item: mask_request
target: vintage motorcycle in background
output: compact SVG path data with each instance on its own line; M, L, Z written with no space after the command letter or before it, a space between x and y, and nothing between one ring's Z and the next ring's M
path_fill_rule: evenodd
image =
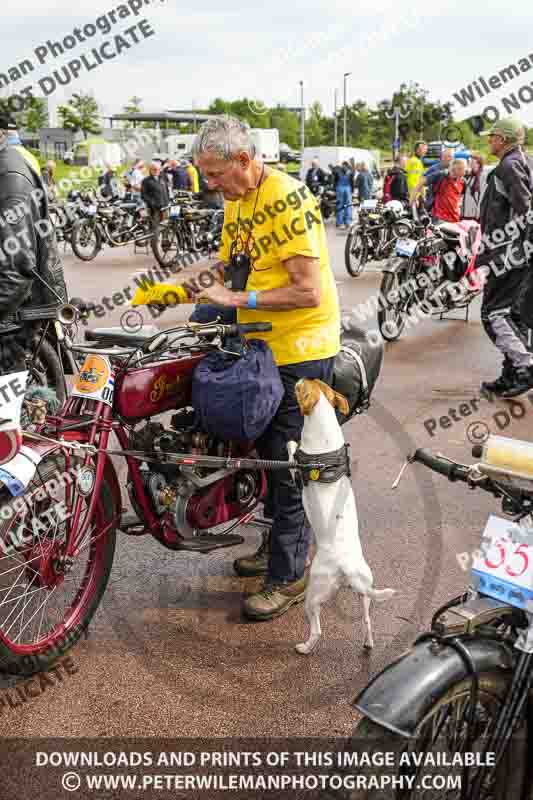
M465 220L457 224L445 223L431 224L426 220L402 220L403 235L396 240L393 255L384 266L379 298L378 323L381 334L388 342L400 338L411 313L420 310L426 315L441 316L453 310L465 310L467 322L470 303L480 294L480 284L476 276L475 261L481 239L480 226L476 221Z
M364 200L359 207L357 220L351 224L345 244L345 265L348 272L352 277L357 277L362 274L366 265L369 261L378 261L386 259L392 255L396 239L409 235L411 228L403 225L403 218L407 216L407 211L399 201L391 200L384 206L380 205L378 199Z

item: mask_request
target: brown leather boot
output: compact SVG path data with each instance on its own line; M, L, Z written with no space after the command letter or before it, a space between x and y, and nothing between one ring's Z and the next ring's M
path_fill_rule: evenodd
M287 584L271 584L266 581L261 590L245 598L243 604L243 611L246 616L253 619L266 621L285 613L290 607L304 600L308 579L307 573L301 579Z
M267 573L270 553L270 529L262 531L262 542L255 553L236 559L233 564L235 572L242 577L253 577L263 575Z

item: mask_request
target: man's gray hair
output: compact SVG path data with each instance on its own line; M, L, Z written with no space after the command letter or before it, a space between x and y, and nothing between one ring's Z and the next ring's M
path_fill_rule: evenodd
M225 160L231 160L240 152L245 151L253 159L256 154L256 148L250 134L250 125L234 117L223 115L207 121L202 126L193 144L192 153L194 157L208 152L212 153Z
M464 167L466 171L467 165L467 161L463 158L458 158L458 157L453 159L450 165L450 167L455 165L459 165Z

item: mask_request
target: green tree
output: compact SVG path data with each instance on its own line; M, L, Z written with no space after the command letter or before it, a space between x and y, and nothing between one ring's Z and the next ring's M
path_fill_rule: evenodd
M316 101L311 104L308 110L308 118L305 124L305 142L310 146L317 146L325 144L327 135L325 123L325 119L322 112L322 107L320 103Z
M66 105L58 106L57 112L63 126L66 130L82 131L86 139L89 134L97 134L101 132L101 128L98 121L99 115L99 111L97 102L91 94L75 93L71 98Z
M23 128L30 132L35 133L41 129L49 125L49 114L46 102L43 98L32 97L29 101L28 106L24 111L15 115L16 122L19 128Z

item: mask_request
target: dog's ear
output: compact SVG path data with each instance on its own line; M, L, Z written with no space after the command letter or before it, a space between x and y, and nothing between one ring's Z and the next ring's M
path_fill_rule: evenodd
M334 392L334 406L338 407L342 415L347 415L349 412L349 405L347 399L341 394L337 392Z
M341 394L335 391L328 385L318 379L314 379L314 383L318 384L319 388L333 407L338 407L341 413L345 415L349 413L349 405L347 399Z

